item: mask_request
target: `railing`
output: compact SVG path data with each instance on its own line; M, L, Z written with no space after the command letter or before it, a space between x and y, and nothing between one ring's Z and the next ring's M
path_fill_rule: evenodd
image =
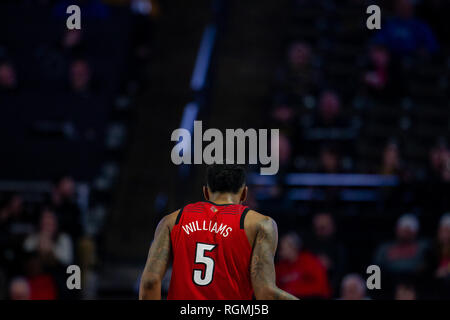
M210 75L210 68L213 57L214 50L217 42L218 22L214 21L206 26L204 30L198 51L191 79L190 86L191 89L194 94L194 99L187 103L183 111L180 127L186 129L192 134L194 121L200 117L200 112L205 107L208 90L208 79ZM179 168L179 173L182 178L184 178L188 176L190 172L190 166L186 165L181 165ZM185 145L183 150L189 150L190 141L182 141L181 143ZM219 3L221 0L217 0Z
M356 202L372 202L380 199L380 188L385 187L393 187L398 186L400 182L398 176L371 174L337 174L315 173L293 173L287 174L280 180L274 176L263 176L256 173L248 175L248 185L258 187L256 195L257 199L262 200L268 200L273 198L272 194L268 189L278 184L287 188L282 199L293 201L322 201L327 199L327 193L326 188L333 187L340 188L337 192L337 196L341 201Z

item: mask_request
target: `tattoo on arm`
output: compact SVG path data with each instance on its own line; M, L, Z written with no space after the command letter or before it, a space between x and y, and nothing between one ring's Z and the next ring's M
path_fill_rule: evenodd
M169 265L171 248L170 233L169 226L167 222L167 216L161 220L156 229L154 239L150 248L145 268L141 278L139 299L161 299L161 282Z
M280 289L276 285L275 276L274 257L277 247L278 237L277 226L273 219L267 218L261 221L257 232L251 260L251 266L250 270L252 283L255 293L257 299L291 300L297 300L296 297Z

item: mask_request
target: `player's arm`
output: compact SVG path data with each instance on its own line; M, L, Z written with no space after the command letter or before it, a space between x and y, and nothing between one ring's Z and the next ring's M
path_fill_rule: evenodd
M147 261L140 281L139 300L154 300L161 299L161 283L169 264L171 252L171 246L170 233L173 216L179 213L178 212L165 216L159 223L156 229L153 241L149 250Z
M298 300L296 297L282 290L276 286L274 259L278 240L278 233L275 221L269 217L263 217L257 224L257 231L254 243L250 269L251 273L251 279L256 299L261 300Z

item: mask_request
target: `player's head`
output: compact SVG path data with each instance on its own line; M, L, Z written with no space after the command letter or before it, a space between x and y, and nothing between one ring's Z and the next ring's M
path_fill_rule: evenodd
M206 186L203 187L204 195L207 200L212 200L220 195L227 194L233 197L234 200L239 203L245 201L247 194L247 188L245 183L246 177L245 169L242 166L234 164L213 164L208 166L206 176Z

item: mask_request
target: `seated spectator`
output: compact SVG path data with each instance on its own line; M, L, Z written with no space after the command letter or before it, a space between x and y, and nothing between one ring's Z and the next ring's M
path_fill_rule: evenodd
M71 90L76 93L81 94L89 94L93 88L92 87L92 74L91 69L87 61L83 59L77 59L71 63L69 73L69 85Z
M439 223L437 245L437 268L435 272L435 276L440 279L444 280L450 284L450 213L445 213L441 218Z
M22 250L22 244L25 237L29 234L34 231L34 227L24 211L22 197L18 194L13 193L7 196L3 204L0 204L0 264L5 268L5 272L9 274L13 273L18 269L21 262Z
M41 215L39 232L31 234L25 239L24 248L26 252L37 252L45 267L54 268L60 266L66 266L72 263L74 254L72 241L69 235L65 233L59 232L57 219L54 213L48 209L44 209Z
M370 299L366 295L366 284L363 278L358 274L353 273L345 276L341 283L341 291L340 300L365 300Z
M30 286L28 282L25 278L21 277L17 277L13 279L12 279L10 283L9 290L9 299L12 300L30 300L31 298L31 290Z
M4 197L7 199L2 204L0 207L0 223L5 223L9 221L14 218L21 216L21 214L23 210L23 201L20 195L16 194L11 194L11 195Z
M85 44L82 30L76 30L78 29L70 30L66 29L64 32L60 40L59 46L61 50L65 52L70 57L74 57L79 56L85 53L86 49L86 44Z
M371 45L369 49L367 66L363 74L363 82L372 96L378 98L394 98L400 96L404 90L401 78L401 73L396 64L391 63L391 57L387 48L381 45Z
M29 256L25 264L25 269L26 279L29 285L30 289L30 300L53 300L57 299L58 295L58 291L56 281L53 275L49 273L45 269L42 263L41 257L37 252L29 253Z
M398 283L395 289L395 294L394 296L395 300L416 300L417 298L416 290L414 286L414 285L407 283Z
M450 191L450 151L445 140L440 138L434 146L429 150L429 158L426 175L426 181L425 188L423 192L423 200L426 211L430 218L426 227L430 232L434 232L435 225L429 225L433 218L438 219L441 214L450 208L450 199L448 195Z
M295 109L286 104L277 104L272 110L271 115L271 119L270 119L272 122L276 122L278 126L285 126L287 127L292 126L292 123L295 118L296 114Z
M51 207L58 217L59 226L62 231L66 232L76 241L82 234L81 213L78 205L76 201L76 196L75 183L72 177L68 176L63 176L57 179L54 184L48 205Z
M395 0L395 15L384 23L381 29L376 34L373 39L373 43L386 46L396 57L417 56L427 56L435 54L438 50L438 43L430 27L424 22L414 16L414 5L412 0Z
M435 146L430 149L429 155L428 176L431 181L436 182L446 181L450 181L450 166L448 165L450 162L450 151L445 141L440 139Z
M137 15L141 15L146 17L151 16L149 17L155 18L159 17L160 13L160 8L159 1L155 0L131 0L130 6L133 13ZM123 2L123 0L107 0L107 3L112 4L116 2Z
M276 264L277 285L282 289L300 298L330 298L330 290L325 267L321 263L319 259L311 253L301 248L301 240L297 234L290 233L283 236L280 241L279 260Z
M326 145L321 148L319 158L319 166L317 171L321 173L337 173L341 172L340 157L338 151L336 147Z
M307 44L300 41L295 41L289 46L287 56L287 64L278 71L276 78L276 80L281 90L297 96L302 96L309 93L310 94L315 92L319 80L318 74L312 65L312 48Z
M402 171L402 166L398 144L394 141L389 141L386 145L383 151L382 162L379 173L383 175L400 175Z
M339 284L344 271L346 258L345 249L342 245L336 238L336 229L334 220L332 216L329 212L319 212L313 216L313 236L308 245L308 247L319 259L326 268L330 282L335 292L338 290Z
M396 277L400 276L405 278L418 276L423 272L426 266L426 262L425 260L428 250L428 245L426 241L418 240L419 222L417 218L411 214L405 214L398 219L396 229L396 240L380 246L376 251L375 260L375 264L379 266L385 275Z
M334 91L326 90L321 93L319 97L318 108L318 112L316 115L313 127L326 128L343 128L348 126L347 122L344 119L341 114L341 104L340 100L338 96Z
M390 139L385 146L382 154L381 165L379 166L378 173L382 175L393 175L397 176L402 182L406 183L411 181L413 177L412 172L408 167L406 162L404 162L401 156L399 144L393 139ZM398 199L390 199L398 203ZM395 192L390 196L397 196ZM395 191L400 191L400 188Z
M370 87L376 90L382 90L386 85L388 81L389 71L388 73L389 59L390 57L388 51L382 46L371 46L369 50L369 57L371 66L371 70L367 71L364 75L364 82Z
M429 263L427 283L426 287L427 291L432 292L431 298L438 299L450 299L450 213L446 213L440 217L436 238L436 239L428 257L430 263Z
M7 225L10 233L15 234L24 234L29 233L33 231L33 227L30 220L26 215L23 205L23 201L22 196L16 193L11 193L7 198L4 205L0 207L0 225Z
M17 78L16 71L12 63L7 61L2 61L4 62L0 62L0 93L5 92L14 92L18 87L18 82Z

